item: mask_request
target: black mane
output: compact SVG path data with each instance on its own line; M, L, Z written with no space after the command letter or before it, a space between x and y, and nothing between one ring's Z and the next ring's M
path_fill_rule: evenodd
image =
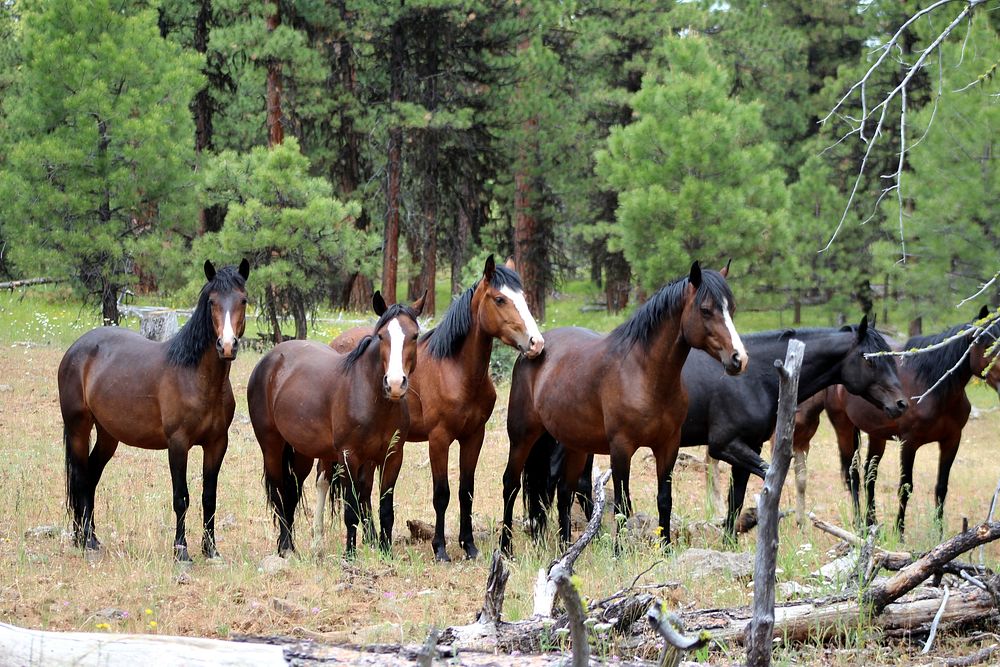
M668 284L655 293L647 302L638 308L631 318L611 331L608 338L616 348L626 351L638 342L643 348L647 348L653 336L665 319L677 316L683 305L683 295L689 281L688 276ZM720 308L724 300L732 306L734 297L727 283L720 273L716 271L702 269L702 281L695 295L695 304L701 304L709 295Z
M194 312L186 324L169 342L167 361L169 365L185 367L197 366L206 349L214 344L216 337L211 317L211 310L208 304L208 297L211 292L229 292L237 289L245 290L245 280L235 266L225 266L217 271L214 277L203 286Z
M373 332L377 332L381 329L391 320L402 315L410 317L414 322L418 322L418 315L409 305L398 303L387 307L386 311L382 314L373 329ZM374 333L362 338L354 349L343 358L342 363L342 369L346 372L350 370L363 355L374 339Z
M910 337L905 344L904 350L920 349L939 343L966 330L970 331L969 335L960 337L937 349L904 358L903 363L913 370L916 377L930 387L947 373L949 374L935 390L935 392L949 393L965 386L971 376L971 366L966 352L971 341L975 336L973 327L968 323L962 323L937 334ZM966 354L964 362L955 372L948 373L961 359ZM994 325L984 334L987 338L993 333Z
M424 334L423 339L428 340L428 348L432 356L440 359L454 356L458 352L462 342L470 331L472 322L471 304L473 295L479 284L478 280L473 286L469 288L453 301L438 326ZM519 274L503 265L497 265L490 285L496 289L507 287L519 292L523 292L523 286Z

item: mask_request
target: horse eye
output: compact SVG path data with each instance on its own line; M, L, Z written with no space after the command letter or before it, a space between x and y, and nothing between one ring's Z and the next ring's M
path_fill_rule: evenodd
M705 308L701 308L700 310L702 315L706 318L708 318L712 317L713 312L711 309Z
M245 297L244 296L241 300L241 304L244 305L245 305L248 303L248 299Z
M506 301L504 297L498 296L499 297L495 297L495 303L500 306L505 305Z

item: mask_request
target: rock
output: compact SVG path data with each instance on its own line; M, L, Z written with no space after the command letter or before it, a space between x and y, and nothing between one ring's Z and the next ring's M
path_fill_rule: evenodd
M128 617L128 613L127 611L111 607L101 609L101 610L95 613L96 617L109 620L122 620Z
M785 599L788 599L801 596L806 596L812 593L813 589L812 587L800 584L794 581L788 581L777 584L776 588L777 592Z
M193 579L187 570L182 570L174 577L174 581L179 585L185 585L193 583Z
M274 575L288 568L288 560L275 554L272 554L267 556L263 559L258 567L258 571L264 574Z
M407 520L406 525L410 532L411 539L418 541L431 541L434 536L435 527L426 522L419 520Z
M652 540L658 536L658 521L648 514L643 512L636 512L625 521L623 528L629 535L635 538L642 538Z
M40 525L25 531L25 537L36 538L56 538L61 536L62 530L59 526L51 525Z
M754 555L746 552L723 552L707 549L690 548L677 556L676 565L683 571L688 573L695 578L718 577L733 579L748 579L752 577L754 565Z
M856 551L842 557L838 558L823 566L818 570L811 573L810 576L831 582L843 581L846 577L856 569L858 556Z
M235 527L237 523L234 514L228 512L226 515L218 519L216 525L217 530L223 530Z
M304 607L294 602L276 597L271 599L271 605L274 610L284 615L295 617L307 615L308 610Z
M165 341L172 337L178 332L179 328L177 313L171 310L159 310L143 314L140 320L140 334L151 340L158 341Z
M0 393L8 393L13 391L13 389L12 385L6 384L0 384Z

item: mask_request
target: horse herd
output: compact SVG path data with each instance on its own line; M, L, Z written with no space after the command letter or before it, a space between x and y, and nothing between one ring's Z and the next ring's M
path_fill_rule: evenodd
M555 498L561 540L570 539L570 507L576 497L590 516L590 468L594 454L610 454L616 514L630 515L630 462L638 447L650 447L655 458L660 539L670 542L671 475L680 446L708 445L710 454L733 465L726 525L732 532L751 473L762 477L768 468L759 451L774 429L778 389L771 361L782 357L792 335L806 343L799 387L795 450L800 512L804 502L804 456L822 410L826 409L836 430L845 475L858 513L859 476L854 461L862 429L871 435L866 473L867 521L874 521L874 473L888 437L903 439L899 529L912 483L913 452L924 442L939 441L941 460L936 496L942 512L949 473L970 408L963 387L977 374L1000 389L1000 364L992 363L1000 325L980 326L987 314L935 337L909 340L904 347L933 347L897 365L889 343L865 318L856 326L738 335L732 320L736 302L726 281L728 270L704 270L695 261L688 275L663 287L609 335L569 326L541 333L526 304L520 278L510 263L498 266L490 256L478 281L453 302L437 327L421 335L418 321L424 301L387 305L378 291L372 299L377 325L349 330L328 345L298 340L283 342L264 355L251 373L247 389L248 411L262 453L264 488L277 525L279 554L294 552L293 525L304 481L317 462L316 530L321 533L327 494L343 496L347 555L354 554L359 523L367 540L388 550L392 542L394 486L402 467L404 443L428 441L436 522L432 545L436 559L447 560L444 525L450 494L447 466L450 444L460 442L459 543L469 559L478 555L472 529L475 470L497 395L488 370L494 339L521 352L513 368L507 422L510 450L503 478L503 521L499 548L510 554L514 503L523 485L528 524L537 537ZM174 338L161 344L124 329L105 327L85 333L64 355L57 374L64 429L67 496L76 546L99 549L94 526L94 495L103 471L119 443L168 451L176 521L174 556L190 561L185 532L187 452L196 444L203 447L203 555L218 557L214 530L217 483L236 406L229 377L244 331L250 266L245 259L238 267L204 264L206 280L191 318ZM376 539L371 493L379 471L379 531ZM928 397L912 406L908 398L922 392Z

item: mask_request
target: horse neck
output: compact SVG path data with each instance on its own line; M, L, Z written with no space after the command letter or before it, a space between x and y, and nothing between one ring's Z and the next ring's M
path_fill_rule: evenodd
M211 345L204 352L195 370L201 387L204 392L208 393L220 390L228 383L232 362L219 359L215 346Z
M854 346L857 335L852 331L835 332L804 336L805 348L801 368L797 401L801 402L825 388L842 382L842 364L845 357ZM773 374L776 382L777 375Z
M657 369L656 376L657 391L661 389L668 390L675 386L680 380L680 374L691 349L690 345L683 336L679 313L677 317L667 320L660 326L650 341L643 362L643 366L652 369Z
M470 304L471 314L471 323L469 331L461 342L459 349L455 357L463 371L462 376L471 383L478 384L489 379L489 365L493 344L493 336L485 332L481 327L478 314L480 299L479 295L474 295Z
M351 388L354 393L371 396L375 405L381 407L391 402L382 393L381 381L384 374L379 353L379 340L373 340L367 347L360 357L349 370Z

